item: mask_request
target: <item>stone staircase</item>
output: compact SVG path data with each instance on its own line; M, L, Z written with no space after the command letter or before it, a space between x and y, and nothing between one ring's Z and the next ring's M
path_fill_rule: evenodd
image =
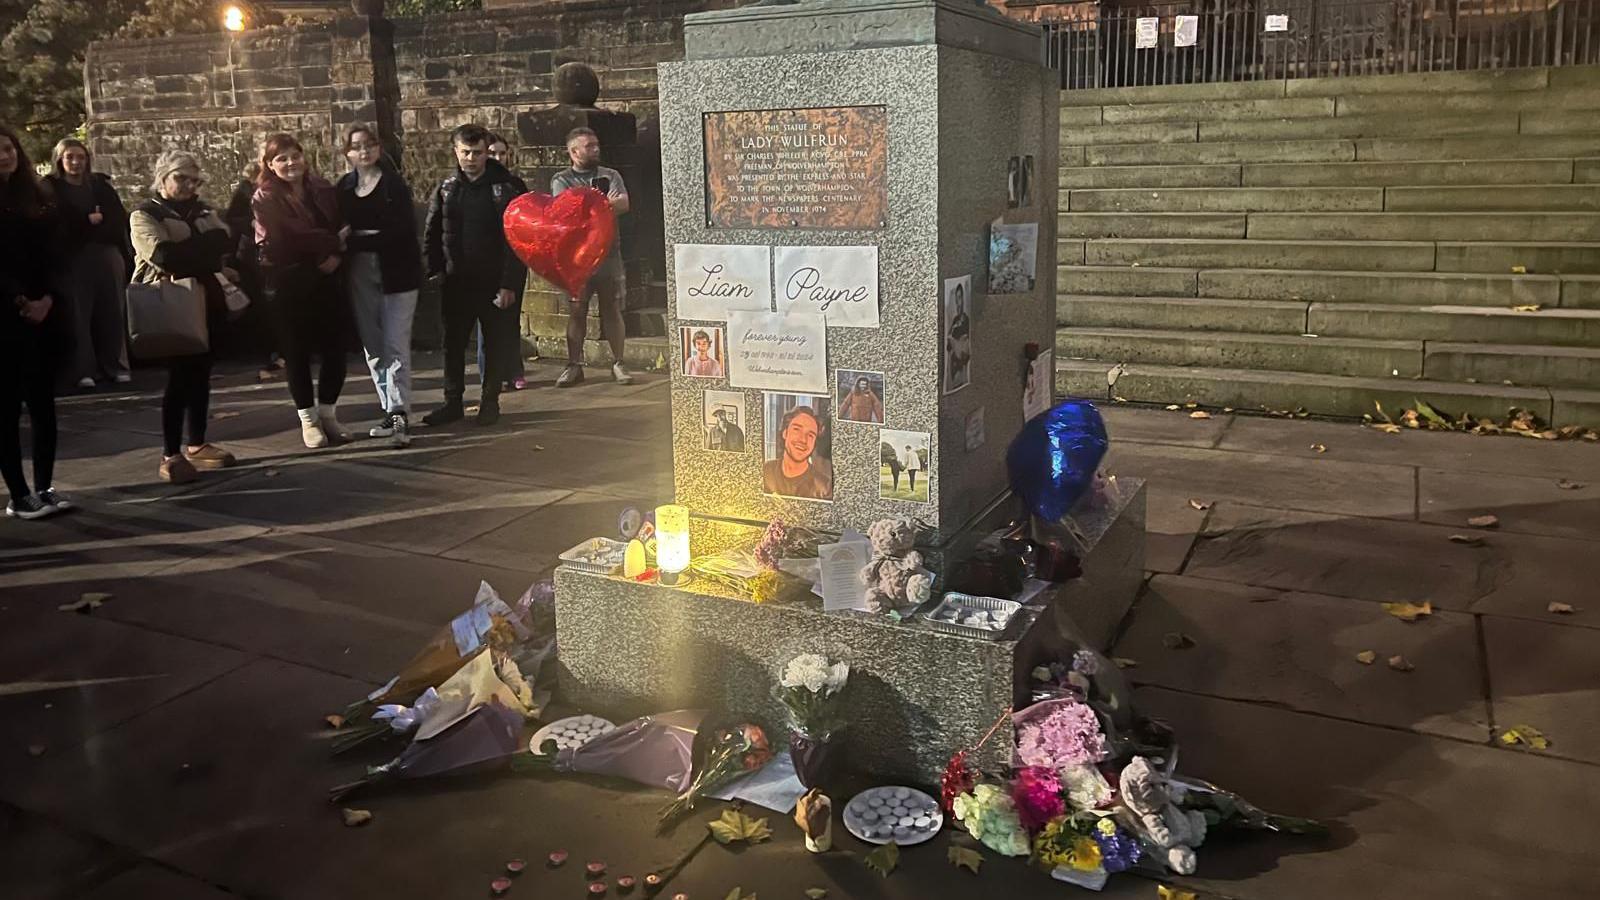
M1056 387L1067 395L1348 416L1407 407L1419 398L1447 412L1501 418L1514 406L1557 424L1600 427L1600 66L1067 91L1062 94ZM1121 364L1114 388L1107 374Z

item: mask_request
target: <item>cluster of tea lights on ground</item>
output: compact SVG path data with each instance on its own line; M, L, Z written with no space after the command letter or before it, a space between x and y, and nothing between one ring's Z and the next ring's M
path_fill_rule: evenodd
M491 894L496 897L506 895L514 885L514 879L521 875L527 867L526 860L512 859L505 864L506 874L496 878L490 884ZM592 897L605 896L610 888L606 878L606 864L600 860L586 863L587 894ZM619 894L630 894L639 881L632 875L620 875L614 881ZM561 868L567 861L570 855L564 849L550 852L547 858L547 868L552 869ZM647 874L644 879L645 892L652 894L660 889L663 883L660 875L652 872ZM673 895L672 900L689 900L689 896L683 892Z

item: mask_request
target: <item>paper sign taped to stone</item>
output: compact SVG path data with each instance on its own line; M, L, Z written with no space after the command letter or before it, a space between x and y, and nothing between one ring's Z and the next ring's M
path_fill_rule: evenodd
M1174 47L1194 47L1197 42L1199 16L1187 15L1176 16L1174 35Z
M1159 31L1159 17L1141 17L1136 20L1136 49L1151 49L1157 47Z
M877 246L835 247L779 247L774 250L774 279L778 312L821 314L829 326L879 328L878 251Z
M822 316L816 314L731 311L728 318L729 380L732 387L823 394L829 393L826 365L825 324Z
M1289 29L1289 17L1286 13L1276 15L1267 15L1265 18L1265 26L1264 30L1267 32L1287 32Z
M769 311L771 305L770 248L763 246L733 245L677 244L674 248L675 272L674 289L678 319L726 321L728 312L734 310Z
M867 609L865 590L859 574L871 559L871 544L863 540L820 545L818 549L820 564L820 585L822 593L824 610Z

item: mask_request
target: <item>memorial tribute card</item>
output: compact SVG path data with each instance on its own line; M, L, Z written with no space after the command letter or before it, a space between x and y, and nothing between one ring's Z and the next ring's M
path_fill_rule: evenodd
M675 272L675 294L678 319L726 321L730 310L770 310L772 296L770 270L771 250L763 246L688 244L677 244L674 248Z
M729 382L734 387L806 393L830 394L830 387L826 365L825 327L823 317L815 314L732 311L729 315L728 339L729 349Z
M810 246L806 247L779 247L774 250L774 283L777 289L777 309L781 312L800 312L821 314L830 326L879 328L878 251L877 246L837 247Z

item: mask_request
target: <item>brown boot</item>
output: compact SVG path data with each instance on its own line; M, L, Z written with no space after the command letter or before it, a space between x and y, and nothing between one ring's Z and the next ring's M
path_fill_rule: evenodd
M198 474L193 464L181 454L176 456L162 458L159 469L159 476L162 481L174 484L184 484L196 480Z
M184 455L191 464L197 469L220 469L230 467L236 464L236 457L231 453L210 443L194 447L185 448Z

